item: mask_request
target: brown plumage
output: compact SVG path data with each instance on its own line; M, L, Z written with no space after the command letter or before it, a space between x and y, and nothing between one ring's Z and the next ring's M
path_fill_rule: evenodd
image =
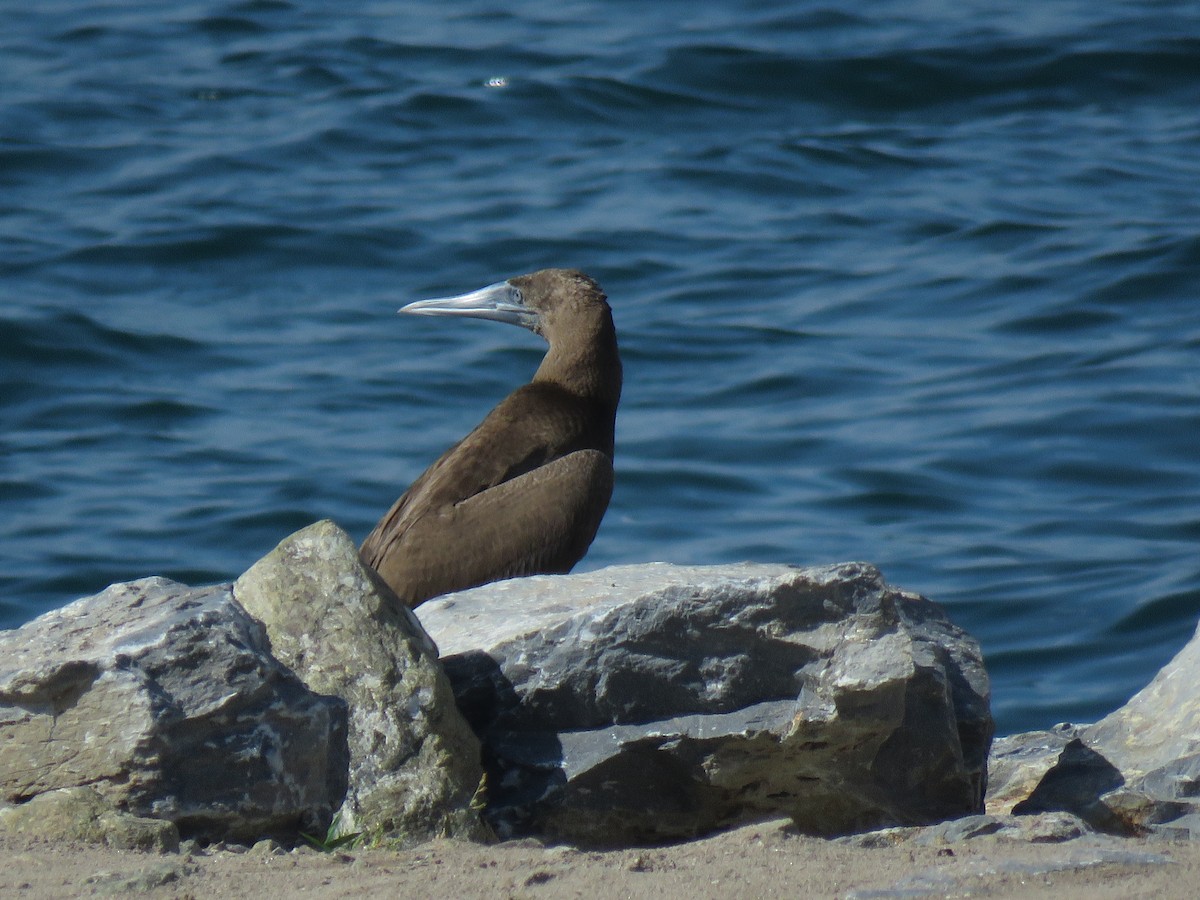
M364 541L359 554L410 607L432 597L492 581L530 574L567 572L586 553L608 505L613 485L614 422L623 379L610 308L597 282L577 270L549 269L525 275L462 296L408 304L400 312L485 318L521 325L543 336L550 346L531 382L511 393L467 436L448 450L412 484Z

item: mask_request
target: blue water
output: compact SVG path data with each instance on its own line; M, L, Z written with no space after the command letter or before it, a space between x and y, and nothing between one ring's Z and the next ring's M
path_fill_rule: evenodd
M543 348L532 334L490 323L394 317L396 306L547 266L579 266L601 280L613 303L626 367L614 501L583 568L659 559L682 563L875 561L892 582L935 598L983 643L1001 733L1100 717L1136 692L1191 636L1200 610L1200 7L1193 2L682 2L110 3L6 3L0 50L0 626L13 626L111 582L159 573L196 584L233 578L295 528L329 516L360 538L410 480L535 368Z

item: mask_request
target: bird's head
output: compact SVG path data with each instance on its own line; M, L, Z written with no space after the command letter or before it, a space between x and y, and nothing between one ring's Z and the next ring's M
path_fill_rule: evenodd
M530 274L518 276L462 295L418 301L402 307L398 312L437 316L458 316L488 319L521 326L541 335L551 342L559 328L599 316L611 320L605 295L596 281L580 271L568 269L544 269Z

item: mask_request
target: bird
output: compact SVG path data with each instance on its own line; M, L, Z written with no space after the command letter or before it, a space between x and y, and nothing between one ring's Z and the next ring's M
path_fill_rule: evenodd
M543 337L549 346L531 381L509 394L466 436L443 453L388 510L360 546L360 556L410 609L436 596L512 577L569 572L589 549L612 496L615 419L622 387L622 369L610 306L598 282L578 270L552 268L514 277L459 296L417 301L400 308L399 313L488 319L521 326Z

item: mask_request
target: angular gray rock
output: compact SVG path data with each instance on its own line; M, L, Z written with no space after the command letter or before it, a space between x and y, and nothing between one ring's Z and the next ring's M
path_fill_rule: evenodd
M149 578L112 587L46 614L16 630L0 633L0 799L17 805L56 789L88 785L112 808L131 815L173 821L184 836L243 839L302 828L319 830L342 801L347 783L346 709L343 701L314 694L270 654L264 629L233 602L229 586L190 588L162 578Z
M482 779L479 741L456 707L450 685L437 660L437 649L409 610L384 583L360 562L354 542L332 522L323 520L292 535L240 577L233 586L235 598L266 627L274 654L294 671L312 690L342 698L349 706L349 785L338 823L340 833L362 833L369 842L423 840L443 836L485 839L489 833L471 804Z
M1092 726L1061 725L1049 731L1020 734L997 741L992 754L993 784L987 803L989 811L1025 814L1059 810L1074 813L1098 830L1125 835L1155 834L1176 839L1200 838L1200 688L1200 631L1145 688L1122 707Z
M483 739L488 770L488 818L502 835L533 832L592 845L683 839L742 821L784 813L806 832L833 835L890 825L917 825L981 811L991 730L988 681L977 644L928 600L887 586L876 569L860 563L809 569L767 565L692 567L655 564L611 568L582 575L538 576L493 584L430 601L416 613L439 646L460 706Z

